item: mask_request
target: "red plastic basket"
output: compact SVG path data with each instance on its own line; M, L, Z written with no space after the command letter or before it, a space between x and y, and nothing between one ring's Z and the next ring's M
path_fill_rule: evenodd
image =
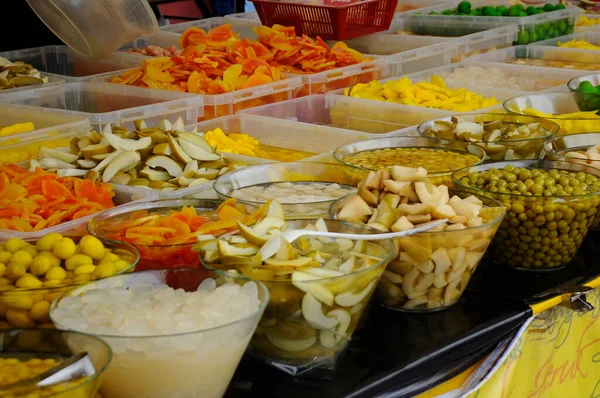
M298 35L305 34L312 37L319 36L324 39L341 40L349 39L386 30L390 27L398 0L367 0L345 5L310 5L274 0L251 0L253 3L263 25L270 26L277 24L288 26L294 26Z

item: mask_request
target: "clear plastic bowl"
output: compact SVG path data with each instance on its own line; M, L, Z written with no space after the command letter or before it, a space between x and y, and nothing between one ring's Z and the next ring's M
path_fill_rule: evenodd
M50 321L48 311L52 302L66 291L85 282L74 283L54 287L28 288L13 288L9 290L4 286L0 286L0 330L15 328L53 328L54 326ZM131 265L127 268L119 272L119 274L131 272L134 270L140 258L140 254L133 245L122 242L115 242L103 241L105 248L109 248L122 259L128 261ZM35 241L31 241L30 244L35 244Z
M240 169L234 172L224 174L215 181L214 188L219 198L224 199L235 197L239 203L246 204L250 212L264 204L267 200L251 200L242 195L231 195L235 190L255 186L286 182L293 183L295 187L312 183L323 185L339 184L344 188L354 191L356 184L366 177L367 172L355 167L336 164L304 162L293 162L291 163L277 163L253 166ZM279 196L275 198L282 203L286 217L293 218L305 218L326 217L328 208L334 200L310 200L293 202L287 197L283 198Z
M257 282L258 294L261 304L255 313L220 326L186 333L150 336L99 335L113 350L113 360L104 377L100 392L107 398L124 398L143 397L147 398L188 397L217 398L223 396L238 364L243 355L270 298L268 289L261 282ZM248 278L235 278L209 272L203 269L173 269L144 271L108 278L70 291L54 302L50 310L51 318L56 321L56 311L63 299L71 295L77 295L88 289L99 289L120 286L129 286L136 281L146 281L156 285L166 284L175 289L183 289L187 291L195 291L202 282L210 277L214 278L219 286L225 283L236 283L242 285L248 282ZM69 325L60 324L62 328L69 329ZM81 348L86 349L86 345L82 343Z
M92 218L89 222L87 227L90 234L100 239L113 241L114 228L118 226L119 222L128 218L134 212L145 211L149 214L166 214L174 210L181 210L183 206L192 206L200 213L213 211L219 206L220 202L216 200L202 199L172 199L170 200L161 200L122 206L105 211ZM143 245L133 244L140 251L140 259L136 268L141 271L151 269L174 268L197 268L201 266L197 252L193 249L195 243Z
M489 197L501 202L507 209L507 213L490 247L490 259L499 265L526 270L541 271L560 269L569 263L583 242L600 208L600 192L571 196L536 196L495 192L466 185L462 179L468 177L470 173L478 173L493 169L501 170L509 165L530 170L545 170L554 169L588 173L600 178L600 170L574 163L544 160L520 160L522 161L498 162L462 169L452 174L452 179L457 188Z
M85 57L98 58L117 51L120 47L144 35L152 35L158 32L158 23L147 1L139 0L26 0L30 6L41 20L66 44L75 51Z
M575 134L600 131L600 117L596 118L566 117L558 117L558 115L571 113L582 112L581 104L583 97L583 93L564 93L555 92L551 93L537 94L519 96L511 98L505 101L503 105L505 110L515 114L527 115L524 110L531 108L539 112L553 116L543 117L558 124L560 127L559 135Z
M96 336L72 331L45 329L12 329L8 330L0 330L0 358L14 358L24 361L34 358L47 359L45 358L64 359L78 353L87 352L95 370L94 374L83 380L60 383L54 386L21 394L9 395L14 398L19 397L23 398L36 397L85 398L94 397L103 379L104 374L112 359L112 352L109 346Z
M264 315L250 344L250 352L266 363L288 374L296 376L300 375L319 378L330 376L351 339L354 331L359 323L379 280L395 250L394 242L390 239L363 241L374 245L373 249L381 253L381 260L370 267L341 276L294 282L286 281L261 280L269 289L271 298ZM332 301L328 304L318 302L324 315L334 311L347 320L344 332L338 329L332 330L309 323L305 317L304 298L309 292L325 301L328 296ZM333 220L325 220L328 231L359 234L368 234L381 233L375 229L362 224ZM242 275L248 275L243 265L224 264L219 262L207 263L203 261L203 265L210 270L217 270L226 274L231 270L235 270ZM310 224L315 225L316 219L308 220L288 220L288 225L296 229ZM345 298L334 301L334 296ZM351 240L354 247L357 241ZM346 252L338 254L341 258ZM304 237L310 240L310 234Z
M470 142L480 147L485 151L488 158L487 160L498 161L520 159L538 159L543 149L544 143L558 132L560 127L555 123L549 120L537 117L498 113L475 113L473 114L461 114L454 116L450 116L425 122L418 126L418 132L422 137L433 138L443 143L462 142ZM517 127L527 124L538 123L548 131L545 135L533 138L500 140L491 142L483 141L467 141L456 138L452 139L438 138L431 129L434 125L436 121L443 121L450 122L453 117L457 117L460 121L471 122L488 122L500 120L505 125L513 125Z
M442 143L432 138L414 137L387 137L360 141L342 146L335 151L333 156L340 163L350 166L356 167L358 166L348 161L348 156L361 152L371 152L379 150L402 148L411 149L421 149L444 150L461 155L474 155L479 159L472 165L477 165L483 162L486 156L485 152L479 147L473 144L461 142ZM449 168L443 171L429 172L428 176L434 184L451 183L450 174L458 169L448 165ZM377 166L364 165L358 167L367 170L377 170ZM423 165L413 161L409 167L418 167ZM426 162L425 155L421 161Z
M446 309L453 305L460 299L504 218L505 210L501 203L491 198L469 192L450 189L450 197L456 195L463 198L473 195L480 199L486 207L499 207L499 212L488 217L482 225L454 231L430 231L416 234L412 236L393 239L399 252L397 256L390 261L378 285L378 297L385 307L404 312L430 312ZM432 255L440 250L445 251L449 258L463 258L468 260L448 270L437 265ZM342 198L331 205L328 215L335 220L346 198ZM434 268L427 273L423 272L423 264L431 262Z

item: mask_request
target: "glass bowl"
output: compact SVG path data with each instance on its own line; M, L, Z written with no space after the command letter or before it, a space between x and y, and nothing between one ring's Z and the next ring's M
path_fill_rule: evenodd
M388 262L396 252L393 240L366 241L382 260L371 267L341 276L316 278L311 280L288 280L274 281L272 275L261 279L271 292L271 299L250 345L250 351L261 360L291 375L308 375L312 377L328 376L335 368L366 308L378 282ZM339 325L322 327L306 320L304 302L309 293L315 297L319 297L318 306L323 314L331 314L342 320ZM367 234L380 232L365 225L331 220L325 220L328 231ZM242 265L202 262L207 269L249 276L248 269ZM294 228L301 228L318 220L288 220L288 225ZM285 267L280 267L282 272L286 272ZM352 248L357 241L351 241Z
M488 248L504 217L505 211L501 203L491 198L465 191L449 189L450 198L455 195L464 198L472 195L481 200L486 207L499 207L499 212L491 212L482 225L459 230L422 232L411 236L393 239L399 252L397 256L390 261L378 285L378 296L384 307L405 312L422 313L443 310L455 304L461 297L476 269ZM329 217L336 219L344 203L345 197L333 203L329 210ZM443 256L451 260L450 264L442 264L436 260Z
M410 167L424 167L428 172L428 176L434 184L451 183L450 176L452 172L470 165L478 165L484 161L486 154L481 148L473 144L460 142L443 143L431 138L413 137L388 137L360 141L339 147L334 153L334 158L339 162L348 166L358 167L366 170L389 169L391 165L398 165ZM399 148L403 150L422 151L416 159L406 156L403 162L399 163L397 158L389 160L386 164L377 165L372 162L380 162L384 152L393 150ZM440 160L438 155L432 159L431 154L437 151L443 151L450 157L456 157L460 164L454 165L446 160ZM355 158L358 153L364 153L363 157L358 159Z
M293 162L291 163L276 163L247 167L221 176L215 181L214 188L219 198L223 199L236 198L238 202L246 205L250 211L259 207L271 198L278 200L283 206L286 217L293 218L308 218L325 217L330 204L338 198L355 191L357 183L367 176L367 172L358 168L335 164L307 162ZM340 188L333 192L331 196L316 197L304 188L313 187L320 190L333 184L339 184ZM282 188L276 192L261 192L261 196L252 197L258 193L247 192L248 188L258 190L262 187L273 189ZM298 201L298 195L292 197L296 192L304 195L304 200ZM245 188L244 192L236 191Z
M510 162L498 162L464 169L453 173L452 178L458 188L493 198L502 203L507 209L507 214L491 245L490 255L492 260L499 265L527 270L552 270L567 266L581 245L598 212L600 204L600 192L583 195L569 196L532 196L493 192L469 186L464 178L469 179L471 173L485 172L491 169L502 169L509 165L530 170L539 169L553 169L587 173L600 178L600 170L574 163L544 160L522 160ZM476 178L475 173L472 178Z
M558 132L560 128L557 124L549 120L537 117L529 116L524 116L502 113L475 113L471 114L462 114L454 116L449 116L425 122L418 126L418 133L422 136L428 138L433 138L443 143L448 144L455 142L469 142L479 146L486 152L487 160L496 161L526 159L538 159L542 152L544 143ZM507 139L496 141L490 141L469 139L464 136L458 137L454 134L454 138L440 138L432 129L436 122L442 121L451 123L452 118L457 118L462 122L486 123L496 121L501 121L503 126L513 126L518 127L538 123L547 130L547 133L541 136L533 138L513 139Z
M585 111L581 107L583 97L583 93L546 93L542 94L534 94L515 97L506 100L503 105L505 110L514 114L534 116L539 116L552 121L560 126L559 135L575 134L580 133L600 131L600 116L584 118L576 115L568 115L570 114Z
M183 333L147 336L99 335L113 350L113 360L105 375L101 388L103 396L114 398L144 397L148 398L181 397L219 397L223 396L239 362L243 355L269 300L269 291L262 283L257 282L260 305L256 312L246 317L212 328ZM108 278L68 291L54 303L50 311L51 317L61 328L69 329L72 325L64 324L59 320L69 321L69 317L60 314L60 302L72 295L77 295L89 289L98 289L122 286L129 287L135 282L142 281L156 286L165 284L175 289L182 289L186 291L195 291L203 281L211 277L216 280L218 286L227 283L236 283L242 285L248 282L248 278L236 278L209 272L204 269L181 269L147 270Z
M85 351L89 354L90 359L94 366L95 372L92 376L37 389L24 394L16 393L8 396L27 398L33 397L82 398L94 397L103 379L105 371L111 362L112 354L110 347L102 340L92 335L70 331L47 329L13 329L9 330L0 330L0 359L14 358L24 362L35 358L44 359L52 358L56 360L65 359L77 353Z
M49 313L49 308L53 301L63 293L74 286L80 285L86 283L86 281L80 281L80 282L51 287L31 288L8 288L8 285L0 285L0 330L15 328L52 328L55 326L50 322ZM103 241L105 248L109 248L122 259L128 261L131 265L119 273L133 272L140 258L140 255L136 248L128 243Z
M579 94L576 98L581 109L585 111L596 111L600 110L600 92L587 92L578 90L579 85L583 82L588 82L595 87L600 85L600 74L597 73L573 78L566 84L570 91Z
M88 230L90 234L100 239L117 241L121 238L114 238L119 231L121 223L137 212L144 211L151 215L163 215L175 210L180 210L185 206L193 206L198 213L212 213L222 203L218 200L202 199L169 199L122 206L103 212L90 220L88 224ZM136 269L140 270L184 267L185 268L197 268L201 265L196 252L193 248L197 241L179 244L151 244L146 245L135 243L131 242L140 252L140 259ZM214 222L219 219L214 215Z

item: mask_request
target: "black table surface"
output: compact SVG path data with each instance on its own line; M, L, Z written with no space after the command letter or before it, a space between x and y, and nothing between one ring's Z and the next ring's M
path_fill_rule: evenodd
M340 362L337 371L331 380L313 380L288 376L263 364L256 359L246 356L240 365L225 397L229 398L256 397L317 398L410 397L425 391L465 370L491 352L498 342L515 331L531 314L531 308L516 300L491 298L474 292L467 292L459 302L448 310L425 314L409 314L398 312L373 305L362 327L356 331L352 341Z

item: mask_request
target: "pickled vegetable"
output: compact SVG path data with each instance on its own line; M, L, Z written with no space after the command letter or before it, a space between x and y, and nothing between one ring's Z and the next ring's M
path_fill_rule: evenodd
M0 167L0 228L24 232L37 231L96 213L100 211L114 207L113 198L114 194L110 185L58 174L47 172L39 168L34 167L32 172L13 164L7 164Z
M16 238L12 238L4 242L0 247L0 329L13 328L52 327L48 311L53 300L64 292L70 285L87 282L125 272L131 271L137 259L137 254L131 246L105 244L93 236L87 235L75 240L57 233L49 233L36 242L29 242Z
M136 129L131 131L119 126L106 125L101 134L94 132L84 137L73 139L68 147L54 149L46 147L40 148L36 159L30 161L30 167L40 167L47 170L54 170L60 175L78 176L93 181L99 180L115 184L128 185L167 191L206 183L239 166L218 155L201 135L195 132L183 132L183 121L180 117L176 122L172 123L165 119L152 128L147 127L143 121L136 121Z
M532 269L550 269L564 266L569 263L579 248L598 212L600 203L600 178L589 172L535 167L536 161L526 161L532 163L523 163L524 167L515 167L509 164L500 168L491 168L487 170L467 172L457 172L452 178L458 186L497 199L506 207L507 215L500 228L492 245L492 259L502 265ZM594 170L589 168L581 170Z
M518 112L524 115L528 115L540 117L548 119L554 122L560 126L559 134L575 134L579 133L600 131L600 116L594 111L566 113L562 114L547 114L532 108L525 108Z
M169 267L199 267L200 263L197 255L193 248L195 243L207 237L210 238L234 231L238 228L238 222L249 225L253 224L268 208L268 203L251 215L247 213L243 206L236 205L236 201L232 199L224 202L216 209L212 211L197 211L193 206L183 206L179 208L165 207L150 211L141 210L119 214L103 219L90 221L89 231L97 237L130 243L134 245L140 252L141 257L137 269L142 270Z
M21 61L12 62L5 58L0 57L0 91L13 88L44 84L49 82L47 77L42 77L40 72L34 67Z
M284 239L280 240L280 248L274 257L263 259L256 253L268 240L286 230L294 228L323 231L327 231L330 224L336 228L343 228L343 224L313 220L295 224L286 223L283 219L283 209L279 208L278 215L268 215L251 227L240 227L240 235L201 242L203 246L203 261L208 268L225 270L234 275L242 275L262 281L270 288L271 299L251 343L252 351L272 363L286 363L292 368L318 367L321 359L342 351L349 341L384 269L392 248L391 241L356 241L345 239L332 239L313 237L302 237L291 244Z
M350 88L345 88L344 95L359 98L390 102L399 104L416 106L461 112L465 112L493 106L500 103L494 98L484 98L475 92L470 92L463 88L459 89L449 89L443 79L438 76L433 76L429 82L421 82L413 84L411 80L407 77L382 83L378 81L373 81L367 84L360 83Z
M316 155L315 154L301 151L264 145L260 143L257 139L247 134L236 133L226 134L219 128L205 132L204 137L209 144L218 151L256 157L284 162L292 162Z
M600 50L600 46L595 45L584 40L578 40L574 39L566 42L562 42L558 41L557 44L558 47L567 48L572 48L588 50Z
M385 169L390 170L394 166L422 167L430 173L436 173L452 171L479 163L480 159L476 156L465 152L438 148L416 147L407 147L403 148L385 148L370 150L366 150L348 155L342 159L343 162L366 169L371 170Z
M45 372L58 365L63 358L49 358L45 357L37 358L30 358L26 360L18 358L4 357L0 357L0 387L37 376ZM48 386L37 389L26 396L33 398L40 398L52 396L75 387L86 381L87 377L79 377L69 381ZM6 398L11 398L15 396L25 396L20 394L14 395L8 390L7 395L3 394Z
M33 122L26 122L22 123L17 123L12 125L4 126L0 126L0 137L10 136L11 135L23 133L33 131L35 128Z
M584 15L580 15L575 25L578 27L584 27L593 26L595 25L600 24L600 19L596 18L589 18Z
M343 199L332 206L333 218L341 220L359 222L383 232L408 230L436 219L449 218L448 222L425 233L395 240L400 254L390 262L379 283L378 290L386 306L407 311L422 311L433 310L453 305L461 296L475 270L482 258L499 226L505 212L498 202L490 203L493 207L483 206L482 197L451 191L444 185L435 186L427 177L427 172L423 169L394 166L391 173L384 171L370 172L367 178L358 184L358 194Z
M545 141L557 132L559 128L556 124L540 118L532 118L498 114L475 114L468 118L453 117L435 121L431 124L427 123L419 127L419 133L425 136L434 137L446 141L462 141L475 143L481 147L491 159L496 161L522 159L535 159L539 157Z
M503 62L511 64L535 66L580 70L600 70L600 63L595 62L591 59L592 62L581 62L581 57L578 56L572 60L550 59L524 58L519 58L507 59Z

